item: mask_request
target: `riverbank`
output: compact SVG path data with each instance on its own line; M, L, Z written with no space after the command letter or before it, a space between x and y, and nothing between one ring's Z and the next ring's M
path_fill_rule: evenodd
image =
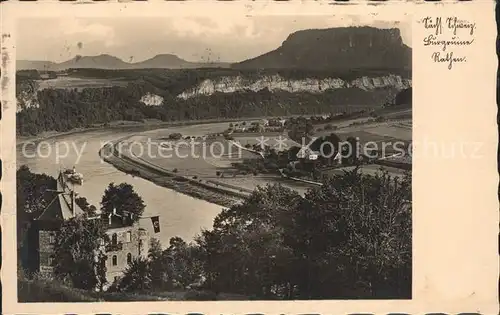
M282 169L279 169L279 172L282 177L286 179L289 179L295 181L300 182L317 186L323 186L323 183L309 180L304 179L295 177L292 177L285 174L284 173Z
M145 179L159 186L167 188L191 197L199 199L225 207L229 207L242 201L248 197L250 193L244 189L239 190L234 187L226 187L214 182L190 178L176 174L172 172L147 162L136 157L132 157L118 151L117 146L121 141L125 141L128 137L126 137L105 145L99 151L100 158L112 165L117 169L127 174Z

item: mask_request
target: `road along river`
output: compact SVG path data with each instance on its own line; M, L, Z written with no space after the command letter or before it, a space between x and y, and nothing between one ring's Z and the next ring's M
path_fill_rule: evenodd
M222 206L191 197L166 188L160 187L149 181L123 173L101 159L98 153L102 146L108 142L136 134L138 129L129 131L125 130L100 130L77 133L50 139L36 144L32 143L17 146L17 166L26 165L34 172L47 174L56 177L60 169L76 167L77 172L83 173L84 179L83 185L76 188L79 195L87 198L89 202L99 208L102 196L107 186L112 182L118 184L124 182L131 184L144 201L146 205L144 216L160 215L161 233L156 237L161 240L163 246L168 246L168 242L171 237L179 236L188 241L200 232L202 228L211 228L215 217L221 210ZM227 123L214 123L205 125L172 127L172 132L188 133L198 129L202 134L207 130L216 129L223 130L227 127ZM153 235L152 224L150 218L144 218L139 223ZM60 155L67 155L57 157L55 151L56 146L60 148ZM69 148L66 154L62 154L65 148Z

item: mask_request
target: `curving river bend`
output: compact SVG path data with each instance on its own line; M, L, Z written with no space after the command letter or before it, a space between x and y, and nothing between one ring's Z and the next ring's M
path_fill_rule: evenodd
M124 182L131 184L144 201L146 205L144 216L160 215L161 232L155 236L150 218L144 218L140 221L140 225L149 231L150 235L159 239L164 247L168 245L170 237L179 236L187 241L191 240L204 229L212 228L214 217L222 210L222 206L203 201L154 184L146 180L123 173L104 161L99 156L98 151L106 142L115 140L138 133L138 131L98 130L59 136L37 144L17 145L17 166L26 165L35 173L43 173L56 177L60 169L76 167L76 170L84 175L84 184L75 189L80 196L86 197L88 201L99 209L102 196L107 186L112 182L118 184ZM215 123L196 126L171 127L172 132L188 133L197 129L201 131L209 129L227 126L227 123ZM55 151L59 147L60 156L68 155L57 159Z

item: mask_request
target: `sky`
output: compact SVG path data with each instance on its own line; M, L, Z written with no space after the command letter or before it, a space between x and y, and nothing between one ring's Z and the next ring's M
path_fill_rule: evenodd
M411 47L411 20L395 21L381 21L372 16L331 16L264 16L229 18L194 17L162 18L95 18L75 19L33 18L21 20L17 29L17 43L16 48L17 60L44 60L58 62L66 61L78 55L91 56L102 54L110 54L128 62L139 62L150 58L158 54L174 54L188 61L209 61L236 62L252 58L275 49L292 33L299 30L351 26L372 26L380 28L400 28L403 42Z

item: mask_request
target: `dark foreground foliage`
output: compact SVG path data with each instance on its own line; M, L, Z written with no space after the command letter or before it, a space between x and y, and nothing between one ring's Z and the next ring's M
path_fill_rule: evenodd
M357 169L329 180L320 188L309 191L304 198L289 189L279 185L270 185L256 190L245 203L223 210L215 219L213 229L203 231L194 243L188 244L179 238L172 238L169 248L162 251L157 244L151 247L149 262L144 261L142 271L147 269L152 279L150 290L203 289L216 295L220 292L230 292L255 299L411 299L411 225L411 176L407 175L404 179L391 178L386 172L376 176L362 175ZM211 299L211 295L198 296L199 292L192 296L196 299Z
M151 299L173 299L165 292L184 292L179 299L194 300L235 299L272 300L295 299L410 299L412 278L412 215L411 175L396 179L383 172L375 176L363 175L355 169L342 175L326 180L321 187L311 190L303 197L296 192L277 184L256 189L246 202L222 210L216 218L212 229L202 231L193 243L187 243L179 237L173 237L165 250L157 240L152 241L147 259L137 259L132 262L122 278L112 285L111 290L99 298L119 300L135 300L147 292ZM97 243L97 238L88 236L85 242L70 236L69 230L73 225L79 233L84 233L80 222L67 223L64 251L78 246L86 250L78 255L64 255L72 288L82 283L71 271L70 266L79 266L91 260L90 252ZM40 185L52 179L45 177L37 177L22 167L18 176L18 189L23 199L20 209L29 209L30 200L44 200L39 193ZM19 290L33 296L54 290L47 298L58 300L59 289L47 288L32 283ZM32 183L35 190L27 189L26 183ZM232 292L232 296L224 296L221 292ZM97 226L92 234L101 233ZM77 287L85 288L87 282Z

